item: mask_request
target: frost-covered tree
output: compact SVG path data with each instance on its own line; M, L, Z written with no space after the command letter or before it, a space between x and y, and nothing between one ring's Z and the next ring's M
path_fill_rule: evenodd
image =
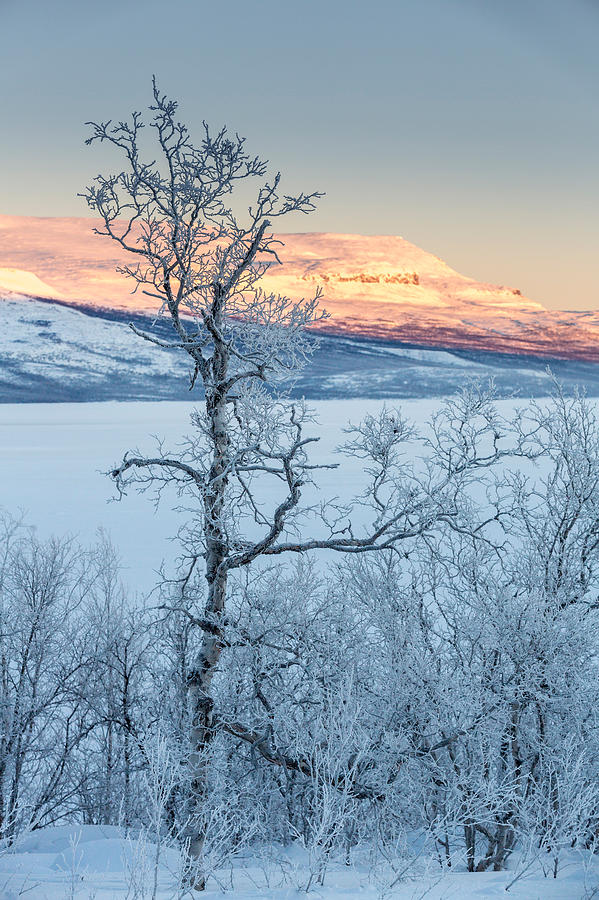
M97 694L94 672L98 660L92 613L103 577L108 577L106 556L102 545L85 551L71 539L41 541L21 523L0 512L0 841L12 841L23 828L50 824L81 812L81 798L89 790L90 774L85 764L87 745L101 722L94 707ZM97 768L90 777L97 782Z
M466 513L469 482L501 457L504 427L486 395L470 390L439 416L428 439L427 462L416 471L403 449L415 436L400 415L386 411L356 427L348 438L347 451L363 460L371 485L359 502L371 511L369 526L359 530L353 527L351 509L323 505L318 526L306 534L306 510L301 503L302 490L320 467L309 462L308 449L315 438L305 434L312 419L304 404L285 400L284 381L308 359L315 342L304 330L324 317L318 306L320 294L298 301L262 289L260 280L270 267L279 264L279 245L270 228L276 219L313 210L320 193L283 194L279 173L268 179L266 162L248 153L243 139L223 129L214 134L205 123L198 145L176 117L177 104L162 95L154 82L148 137L143 115L134 112L128 121L92 123L90 142L106 142L120 155L124 169L113 175L99 175L84 194L91 210L101 217L97 231L130 254L131 263L121 269L135 287L157 301L161 317L171 324L172 338L165 338L162 325L145 332L132 328L141 339L188 354L191 366L190 387L201 383L202 397L192 419L194 430L185 447L173 453L161 446L154 457L129 452L111 473L121 494L134 482L142 488L172 486L184 497L191 517L182 534L185 566L169 604L183 611L202 636L186 676L191 716L188 762L191 809L200 810L208 792L208 757L215 734L223 729L271 763L308 776L313 772L309 758L283 752L271 726L260 733L215 706L214 678L227 664L223 657L239 640L259 645L267 634L229 636L231 579L258 561L316 550L358 554L399 545L444 529L470 530L471 522ZM190 859L199 863L205 836L200 825L189 833ZM276 482L275 501L269 509L261 491L267 479ZM245 196L255 182L254 200L246 210L236 196ZM200 873L196 885L203 890L205 880ZM484 522L475 523L476 534L482 533Z

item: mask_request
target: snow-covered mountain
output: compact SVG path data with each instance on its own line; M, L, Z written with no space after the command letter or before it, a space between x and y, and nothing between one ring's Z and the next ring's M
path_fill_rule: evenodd
M400 341L424 346L482 349L555 358L572 358L599 361L599 313L550 310L523 296L517 289L483 283L459 274L437 257L399 237L338 234L282 234L285 246L280 251L284 265L272 267L264 286L296 297L308 294L319 284L325 289L323 304L331 315L324 328L331 333ZM93 219L0 216L0 287L26 294L116 309L147 311L150 301L142 293L131 295L129 281L114 270L127 257L114 243L93 233Z
M322 234L283 235L282 266L273 267L265 278L265 287L296 297L309 295L319 284L324 288L323 304L331 315L322 328L321 347L293 390L311 397L437 396L452 390L468 376L494 377L502 393L542 394L548 391L547 364L567 384L582 383L591 394L599 394L599 313L550 311L522 296L518 290L481 283L457 273L444 262L400 237ZM120 398L178 398L187 396L187 362L176 354L163 352L135 338L126 325L133 317L142 327L152 313L147 296L131 293L128 281L114 270L124 260L113 243L93 234L91 220L0 216L0 401Z
M58 301L38 299L4 291L0 301L0 402L72 401L114 399L189 399L188 364L185 355L163 350L136 337L127 325L132 320L141 328L148 327L150 316L138 313L100 310L93 307L75 308ZM418 397L441 396L456 389L469 377L493 378L504 397L516 392L523 396L547 394L550 386L546 368L550 361L553 372L569 386L584 384L592 395L599 395L599 365L588 361L556 360L472 350L439 350L352 336L321 335L319 348L293 387L293 393L315 399L337 397Z

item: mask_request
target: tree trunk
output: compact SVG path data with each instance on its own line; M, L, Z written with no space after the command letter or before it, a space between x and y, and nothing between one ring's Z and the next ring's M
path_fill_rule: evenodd
M195 890L204 891L206 879L202 860L206 838L205 809L208 793L208 753L213 736L212 715L213 706L212 685L223 647L222 634L227 585L227 573L221 567L228 554L227 536L223 528L222 517L225 499L230 446L227 418L227 400L225 384L228 367L228 351L222 342L216 340L211 364L211 383L206 386L206 409L210 425L210 437L212 445L212 462L204 494L205 575L208 588L204 618L214 623L214 630L204 632L202 644L193 669L188 678L188 687L192 717L189 762L190 809L191 813L188 850L191 882ZM216 329L220 330L222 319L221 311L222 299L217 290L213 307L213 319Z
M464 826L464 835L466 852L467 870L471 873L475 871L476 834L474 825L469 819Z

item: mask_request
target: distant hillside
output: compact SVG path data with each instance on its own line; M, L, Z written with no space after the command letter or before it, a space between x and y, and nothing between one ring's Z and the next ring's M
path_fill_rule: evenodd
M149 326L149 316L134 312L105 311L92 307L77 309L61 302L37 299L6 292L0 299L0 402L190 399L187 356L173 351L164 351L134 336L127 324L132 318L140 328ZM516 393L522 397L546 395L550 388L545 359L473 350L437 350L359 337L324 335L313 359L290 388L293 395L314 399L371 397L435 397L456 391L470 377L493 378L502 397ZM590 362L552 360L552 370L569 388L582 383L591 395L599 395L599 365Z
M296 297L310 294L318 284L324 288L323 304L332 316L323 327L328 333L372 339L391 340L418 346L493 351L545 358L599 361L599 313L550 311L521 295L518 289L482 283L457 273L437 257L399 237L334 234L281 234L285 244L280 253L284 266L274 266L264 279L264 287ZM149 299L141 294L131 295L129 282L114 270L125 258L112 241L92 234L93 220L0 216L0 289L116 310L148 311Z

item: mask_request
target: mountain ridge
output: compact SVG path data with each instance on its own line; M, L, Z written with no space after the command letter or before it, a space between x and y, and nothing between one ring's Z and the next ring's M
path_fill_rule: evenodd
M553 311L522 295L517 288L481 282L457 272L438 257L395 235L350 235L335 233L293 233L281 235L283 266L272 267L264 277L264 288L297 298L312 292L319 284L325 289L323 304L331 317L319 326L323 333L413 344L423 347L484 350L553 359L575 359L599 362L599 314L593 311ZM93 219L0 216L0 288L40 296L40 282L50 298L74 305L99 306L108 309L151 313L150 301L139 294L131 294L128 280L114 271L127 257L111 240L93 235ZM30 290L34 278L39 289Z

